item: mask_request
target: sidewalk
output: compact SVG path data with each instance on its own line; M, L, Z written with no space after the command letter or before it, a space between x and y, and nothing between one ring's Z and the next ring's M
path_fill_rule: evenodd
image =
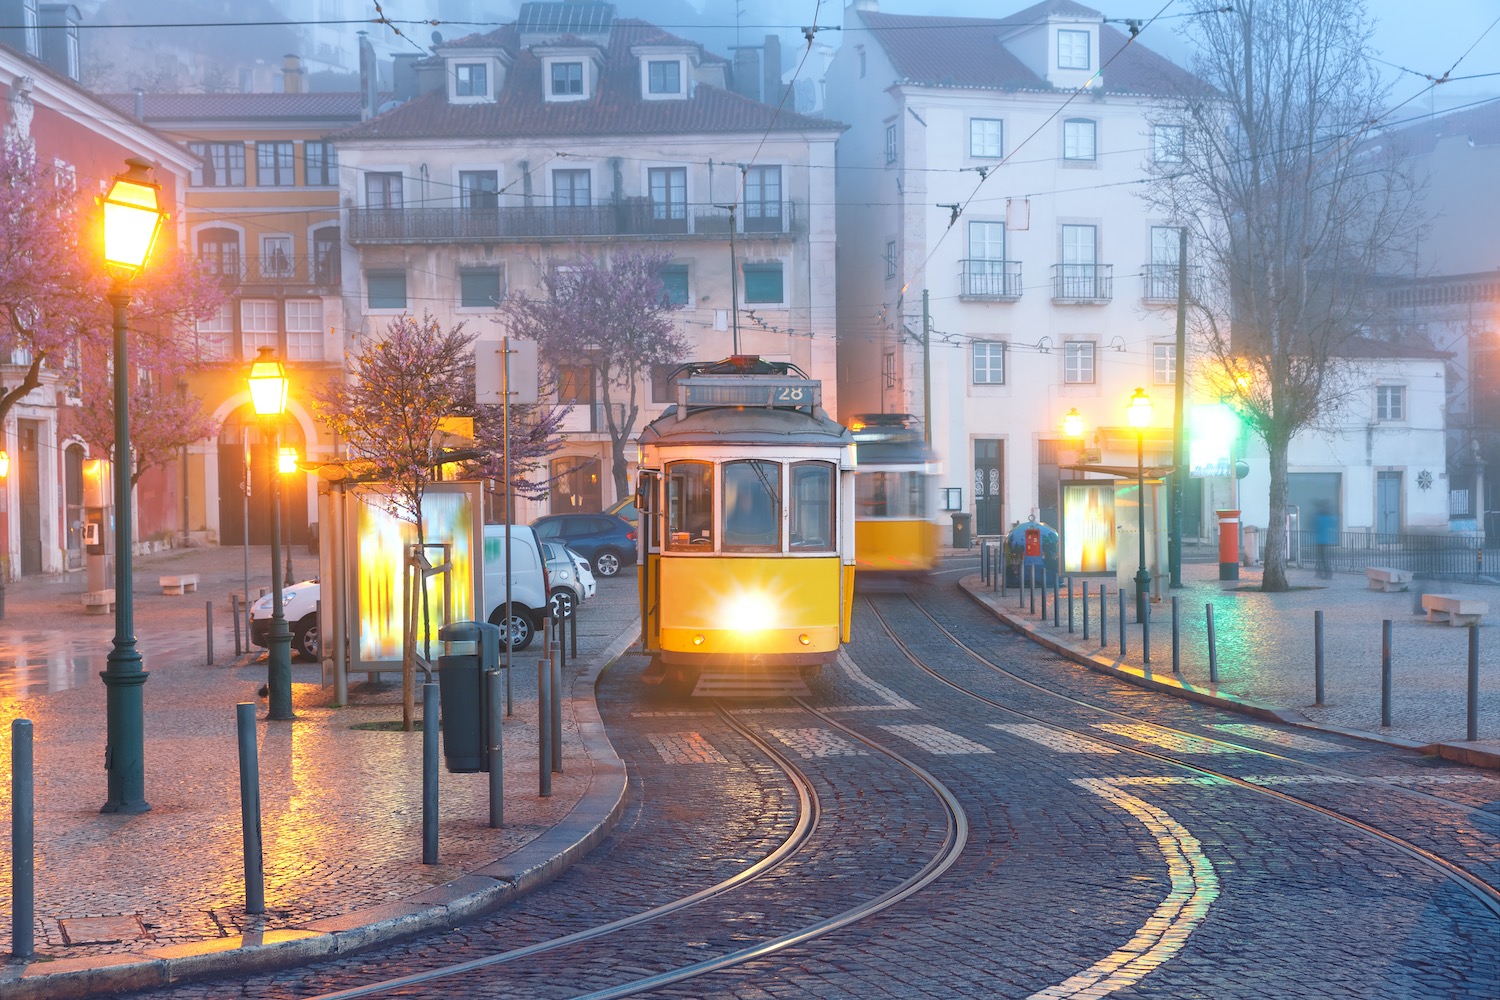
M1311 569L1290 568L1291 592L1261 593L1261 568L1240 567L1238 581L1219 581L1217 563L1190 563L1182 566L1182 589L1161 588L1162 599L1151 607L1150 672L1143 663L1141 627L1135 623L1133 599L1127 601L1127 652L1120 656L1118 595L1113 577L1106 579L1108 642L1100 643L1098 581L1090 581L1090 640L1082 640L1081 578L1075 581L1074 632L1067 632L1067 578L1063 578L1058 627L1049 591L1046 620L1019 605L1015 588L1002 595L976 574L964 577L959 585L999 618L1038 642L1082 664L1153 689L1242 710L1266 718L1347 733L1485 767L1500 768L1500 589L1475 584L1419 581L1412 587L1488 600L1491 610L1479 627L1479 694L1476 741L1467 742L1468 628L1426 622L1414 592L1371 592L1363 574L1342 574L1320 581ZM1382 726L1382 620L1391 620L1391 726ZM1324 622L1324 704L1316 705L1314 612L1322 610ZM1213 604L1219 683L1210 683L1206 606ZM1178 598L1181 675L1172 675L1171 597Z
M488 827L488 775L440 773L439 865L421 865L421 734L400 732L400 677L380 685L351 683L350 706L334 707L317 663L293 660L295 721L267 723L263 651L235 657L229 594L244 590L243 550L210 547L139 556L135 562L134 625L149 676L144 688L145 790L151 811L138 815L104 814L105 690L99 678L113 635L114 617L82 614L82 574L10 584L0 639L0 770L10 774L12 719L30 718L35 733L36 958L0 966L0 993L9 998L102 995L197 976L294 965L353 947L442 927L495 908L551 878L605 836L623 804L625 770L606 738L593 699L593 680L637 635L634 576L600 581L600 593L580 609L578 658L564 674L562 773L553 775L551 797L538 797L536 683L540 644L514 656L513 715L505 719L504 827ZM246 916L235 714L239 702L257 703L266 914ZM0 826L0 950L11 951L9 807ZM159 594L158 574L199 573L200 592L174 597ZM252 590L268 583L269 552L251 548ZM207 664L206 603L214 602L214 663ZM297 552L302 576L315 571L313 557Z

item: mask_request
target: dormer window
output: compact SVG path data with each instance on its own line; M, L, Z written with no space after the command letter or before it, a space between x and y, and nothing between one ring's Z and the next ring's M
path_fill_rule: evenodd
M488 87L488 67L483 63L460 63L455 65L454 97L484 98L489 96Z
M681 84L682 80L681 63L677 60L649 60L648 65L648 94L653 95L677 95L681 93Z
M1091 68L1090 50L1091 46L1090 32L1083 30L1074 30L1060 29L1057 33L1057 65L1059 69L1087 70Z
M572 62L557 61L552 63L550 93L553 98L577 97L584 95L583 72L583 65L582 61Z

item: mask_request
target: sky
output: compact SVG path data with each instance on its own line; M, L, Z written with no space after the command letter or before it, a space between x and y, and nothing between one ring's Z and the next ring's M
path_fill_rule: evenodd
M1372 47L1387 64L1381 67L1394 80L1394 99L1400 102L1431 86L1424 76L1440 77L1458 62L1452 76L1493 73L1498 75L1478 80L1457 80L1440 85L1413 104L1434 111L1500 95L1500 6L1497 0L1432 0L1424 5L1410 0L1365 0L1367 11L1375 23ZM841 24L843 0L714 0L615 0L622 15L641 17L706 44L723 55L733 43L735 25L744 44L757 44L769 30L782 32L784 52L790 61L801 38L795 27L811 23L815 14L819 24L834 26ZM1211 0L1078 0L1109 18L1133 18L1145 21L1160 13L1161 17L1143 31L1142 42L1180 64L1187 64L1189 51L1177 33L1184 12L1208 5ZM879 0L881 12L920 15L1001 17L1029 6L1028 0ZM708 37L686 28L686 22L695 22ZM837 43L835 31L819 36ZM1396 65L1416 72L1401 72Z

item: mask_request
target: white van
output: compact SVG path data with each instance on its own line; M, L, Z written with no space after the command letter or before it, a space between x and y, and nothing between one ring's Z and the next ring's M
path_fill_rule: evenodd
M550 588L542 556L541 543L534 529L527 525L512 525L510 529L511 545L511 616L509 634L513 651L529 647L546 610ZM481 602L486 620L501 627L503 639L506 632L505 617L505 525L495 524L484 526L483 577L481 583Z

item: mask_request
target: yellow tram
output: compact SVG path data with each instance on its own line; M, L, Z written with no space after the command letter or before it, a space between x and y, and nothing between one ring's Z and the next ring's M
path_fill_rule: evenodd
M857 414L849 421L856 444L859 471L856 489L855 540L856 566L862 580L926 576L936 568L938 561L939 527L933 520L936 503L937 458L926 442L920 420L909 414Z
M720 362L686 364L674 374L677 402L644 428L639 438L639 582L643 650L653 658L645 680L691 683L695 694L771 694L805 690L803 679L834 659L850 631L854 562L854 449L852 435L821 408L821 385L790 364L735 355Z

